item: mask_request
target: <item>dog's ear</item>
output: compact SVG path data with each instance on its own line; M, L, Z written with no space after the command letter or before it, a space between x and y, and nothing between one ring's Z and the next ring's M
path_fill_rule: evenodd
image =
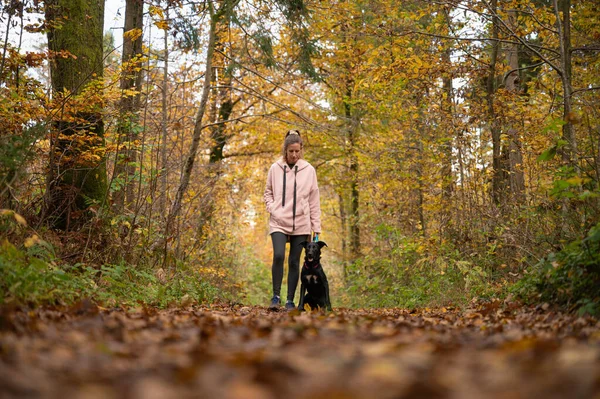
M301 246L306 249L306 247L309 242L307 241L303 241L301 242L297 245Z
M317 244L318 244L320 249L324 246L328 246L327 245L324 241L318 241Z

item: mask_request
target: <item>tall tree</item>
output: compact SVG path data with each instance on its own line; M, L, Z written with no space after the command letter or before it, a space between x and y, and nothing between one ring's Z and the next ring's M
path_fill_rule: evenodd
M572 111L572 104L573 100L572 95L573 90L572 85L572 63L571 34L571 0L552 0L554 10L556 18L556 26L558 34L560 61L560 66L556 68L561 80L563 92L563 119L565 122L562 129L563 137L568 143L568 148L563 153L564 159L577 166L577 141L575 136Z
M140 106L140 93L143 75L142 63L143 59L142 48L143 40L143 18L144 4L143 0L126 0L124 22L122 56L122 73L120 81L121 97L119 108L118 133L119 148L117 152L114 173L120 183L119 189L114 193L113 202L117 209L121 209L126 204L132 203L134 199L134 177L138 155L135 143L139 133L138 113Z
M47 36L49 49L53 57L50 64L53 99L58 104L52 125L50 157L47 179L46 216L51 218L51 226L61 229L68 229L72 227L75 218L84 215L91 204L102 202L106 194L107 182L104 152L104 129L102 117L103 101L102 97L103 51L104 0L47 0L45 4L46 21L49 27ZM78 101L77 107L71 107L72 101Z
M518 202L522 202L524 198L525 185L524 178L523 165L522 146L518 127L519 121L516 116L509 116L509 120L506 123L507 126L506 133L508 143L504 145L505 156L508 178L507 182L510 188L510 198ZM512 105L511 109L518 107L517 100L521 92L519 74L520 65L519 60L519 48L518 43L508 43L506 51L506 64L510 70L504 79L506 90L511 97ZM509 26L511 31L516 31L517 25L517 16L515 10L509 10L507 18L507 26Z
M203 120L206 110L211 89L217 30L217 27L222 20L237 4L240 0L225 0L217 10L214 4L209 2L207 5L209 13L209 39L207 45L206 66L200 103L197 110L194 125L192 144L185 162L178 189L175 198L168 215L166 223L166 229L167 235L170 234L176 220L180 214L183 198L188 187L200 142L201 134L205 126Z
M490 40L488 70L488 75L486 79L486 92L487 116L492 142L492 195L493 201L498 205L501 201L502 195L505 186L504 165L502 157L501 130L500 124L497 115L495 101L495 95L497 88L497 69L500 48L499 33L499 19L497 15L497 0L491 0L489 7L489 11L492 16L490 30Z
M209 127L211 142L209 152L208 168L209 178L214 183L210 186L215 188L222 173L222 162L224 158L224 148L231 136L227 129L227 122L240 98L234 99L232 95L232 75L230 61L227 46L226 37L230 27L230 19L228 15L216 27L214 66L213 85L215 92L211 105L209 122L213 125ZM215 190L211 190L204 197L200 206L198 229L201 234L205 226L209 225L215 210Z

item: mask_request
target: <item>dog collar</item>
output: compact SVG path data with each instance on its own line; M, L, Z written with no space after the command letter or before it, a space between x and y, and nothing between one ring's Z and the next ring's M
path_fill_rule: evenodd
M305 261L303 267L305 269L310 269L309 265L308 265L307 261ZM320 262L316 262L314 266L311 267L314 269L316 269L318 267L319 263Z

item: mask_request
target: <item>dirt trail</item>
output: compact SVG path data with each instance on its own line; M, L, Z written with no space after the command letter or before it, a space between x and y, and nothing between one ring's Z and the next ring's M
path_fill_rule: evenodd
M413 311L394 309L349 310L336 308L331 314L271 312L262 307L218 306L158 311L153 309L107 310L85 302L69 309L28 311L6 310L0 315L0 398L266 398L543 398L600 398L600 324L594 319L571 316L540 309L501 306L496 302L462 312L451 309Z

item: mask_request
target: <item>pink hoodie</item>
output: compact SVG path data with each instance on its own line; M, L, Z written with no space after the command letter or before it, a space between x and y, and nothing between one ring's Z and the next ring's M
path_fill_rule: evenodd
M268 173L264 197L266 208L270 215L269 225L270 229L269 233L278 232L291 235L309 235L313 232L321 233L321 222L320 197L315 168L304 160L300 158L292 170L281 158L272 165Z

